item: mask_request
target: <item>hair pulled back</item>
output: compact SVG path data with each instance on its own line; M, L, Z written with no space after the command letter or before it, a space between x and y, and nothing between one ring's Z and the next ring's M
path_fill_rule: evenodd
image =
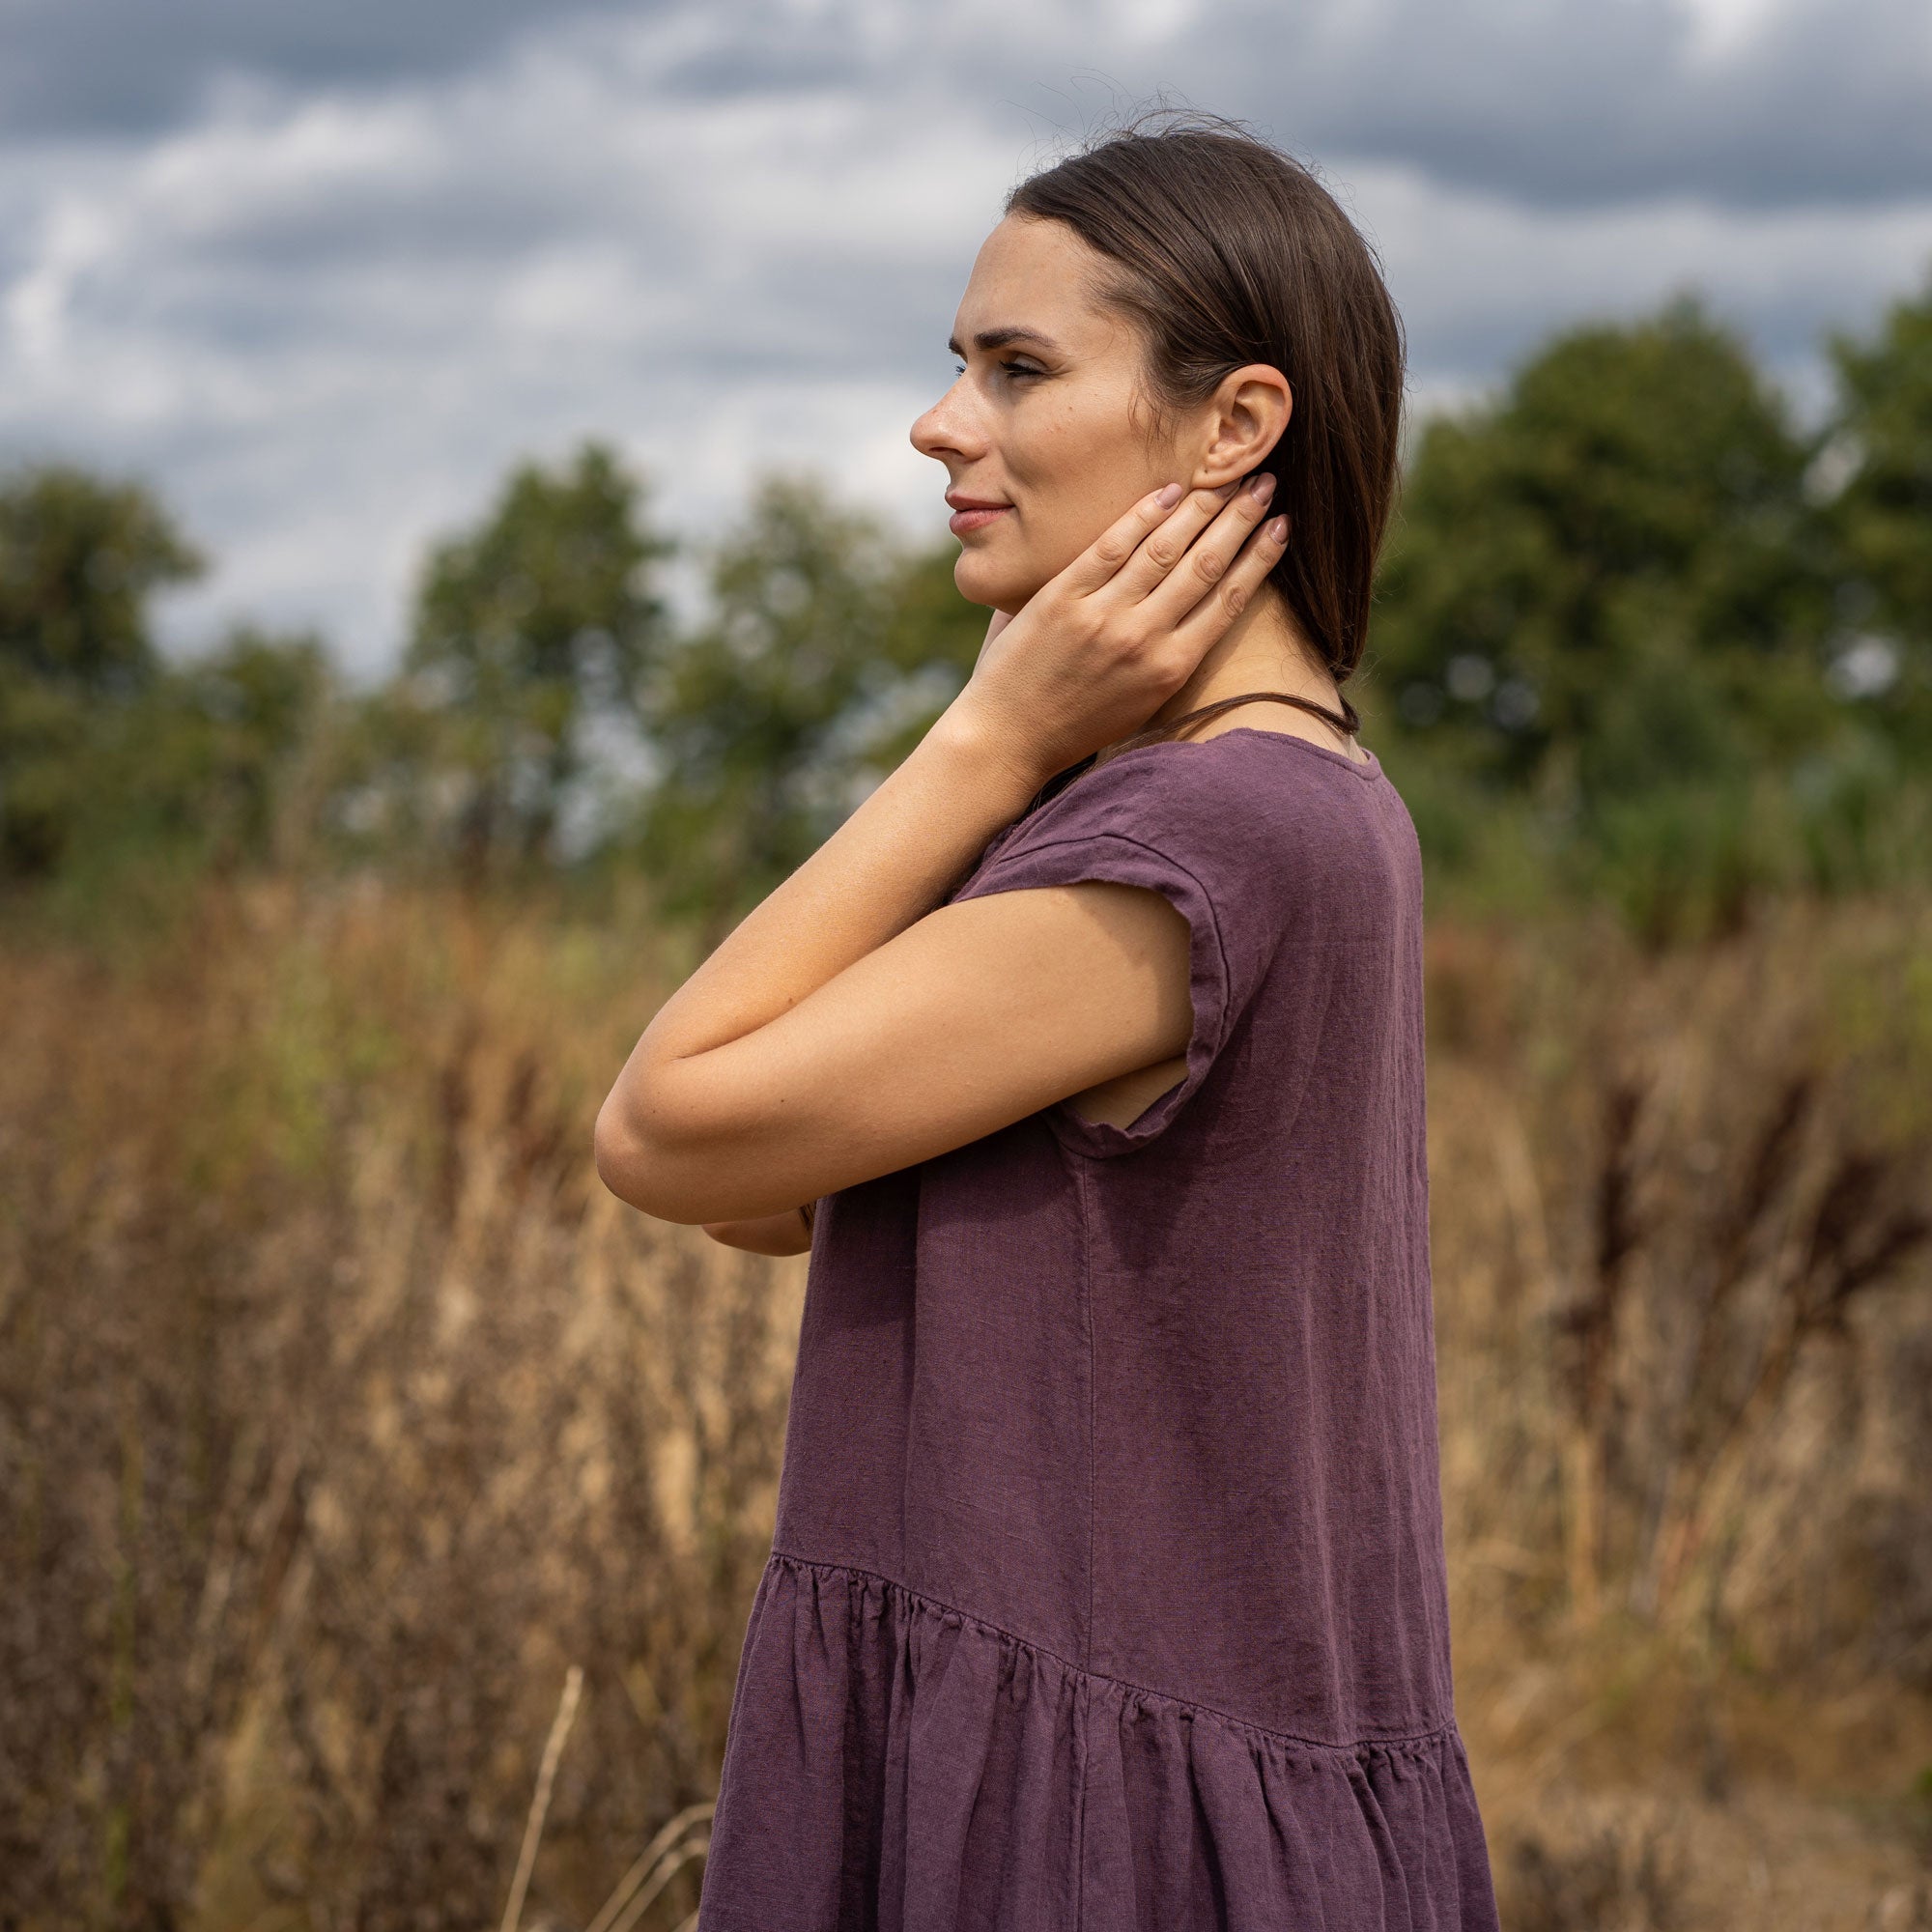
M1290 517L1290 543L1270 576L1310 646L1339 685L1357 668L1366 643L1374 572L1396 488L1405 374L1403 328L1371 246L1311 170L1235 123L1164 111L1101 135L1072 156L1024 181L1007 199L1007 213L1064 223L1112 265L1095 294L1136 324L1145 345L1148 396L1157 415L1205 402L1227 375L1251 362L1277 367L1288 380L1294 400L1289 428L1265 464L1277 478L1271 508ZM1344 696L1350 730L1360 722Z

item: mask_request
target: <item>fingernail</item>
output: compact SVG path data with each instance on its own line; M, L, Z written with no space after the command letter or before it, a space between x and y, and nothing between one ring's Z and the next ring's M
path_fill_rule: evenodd
M1179 502L1184 493L1181 485L1178 483L1170 483L1159 491L1155 499L1160 508L1169 509Z
M1275 487L1275 479L1271 473L1262 472L1250 480L1249 489L1258 501L1266 501Z
M1266 534L1271 541L1280 544L1286 544L1289 528L1289 519L1285 516L1278 516L1270 521L1266 526Z

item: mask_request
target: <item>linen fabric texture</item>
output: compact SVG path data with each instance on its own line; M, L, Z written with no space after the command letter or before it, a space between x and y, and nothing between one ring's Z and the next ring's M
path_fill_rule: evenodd
M1428 1247L1419 847L1408 812L1382 769L1290 734L1238 726L1202 741L1152 744L1093 766L993 839L952 899L1103 879L1161 892L1189 923L1193 1018L1184 1076L1125 1127L1087 1121L1065 1100L951 1152L827 1197L818 1205L771 1557L756 1591L739 1664L698 1925L708 1932L1497 1932L1486 1838L1453 1706Z

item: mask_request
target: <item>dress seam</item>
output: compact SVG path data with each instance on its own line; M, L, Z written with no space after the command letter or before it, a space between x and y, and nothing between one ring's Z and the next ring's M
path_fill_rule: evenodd
M1086 1625L1083 1636L1081 1669L1091 1672L1094 1645L1096 1594L1097 1459L1097 1403L1096 1322L1094 1318L1092 1223L1088 1170L1076 1167L1073 1172L1081 1223L1083 1295L1088 1349L1088 1425L1086 1449L1089 1464L1089 1514L1086 1546L1089 1589Z
M1046 1645L1021 1635L959 1606L918 1591L898 1580L862 1565L827 1562L773 1548L772 1558L806 1569L869 1577L918 1605L951 1615L1053 1662L1091 1683L1106 1684L1193 1713L1200 1713L1236 1728L1293 1746L1347 1755L1377 1747L1432 1743L1453 1737L1458 1727L1454 1714L1422 1732L1384 1736L1366 1736L1348 1742L1317 1740L1261 1725L1202 1702L1159 1690L1109 1673L1084 1668Z
M1079 1735L1075 1756L1079 1768L1076 1793L1074 1932L1085 1932L1084 1899L1086 1863L1085 1851L1086 1802L1092 1748L1092 1672L1082 1672L1079 1690Z
M1097 1573L1097 1404L1096 1323L1094 1298L1093 1234L1088 1171L1083 1165L1073 1165L1071 1172L1079 1206L1084 1310L1088 1348L1088 1425L1086 1448L1089 1465L1089 1513L1085 1542L1089 1584L1087 1620L1084 1632L1081 1698L1083 1747L1080 1753L1080 1781L1077 1794L1075 1932L1084 1932L1085 1823L1088 1770L1087 1753L1091 1747L1093 1658Z

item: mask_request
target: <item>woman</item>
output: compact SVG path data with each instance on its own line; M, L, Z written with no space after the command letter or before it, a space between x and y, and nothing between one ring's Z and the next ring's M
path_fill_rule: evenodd
M599 1173L626 1201L745 1248L812 1254L773 1545L742 1653L703 1896L703 1932L1374 1928L1494 1932L1484 1834L1452 1706L1427 1247L1418 858L1411 822L1339 690L1363 652L1372 569L1393 489L1403 378L1400 326L1366 244L1308 172L1235 129L1170 125L1115 135L1021 185L979 255L956 320L957 381L912 435L949 471L961 592L996 611L971 680L921 745L808 863L752 913L649 1024L598 1118Z

